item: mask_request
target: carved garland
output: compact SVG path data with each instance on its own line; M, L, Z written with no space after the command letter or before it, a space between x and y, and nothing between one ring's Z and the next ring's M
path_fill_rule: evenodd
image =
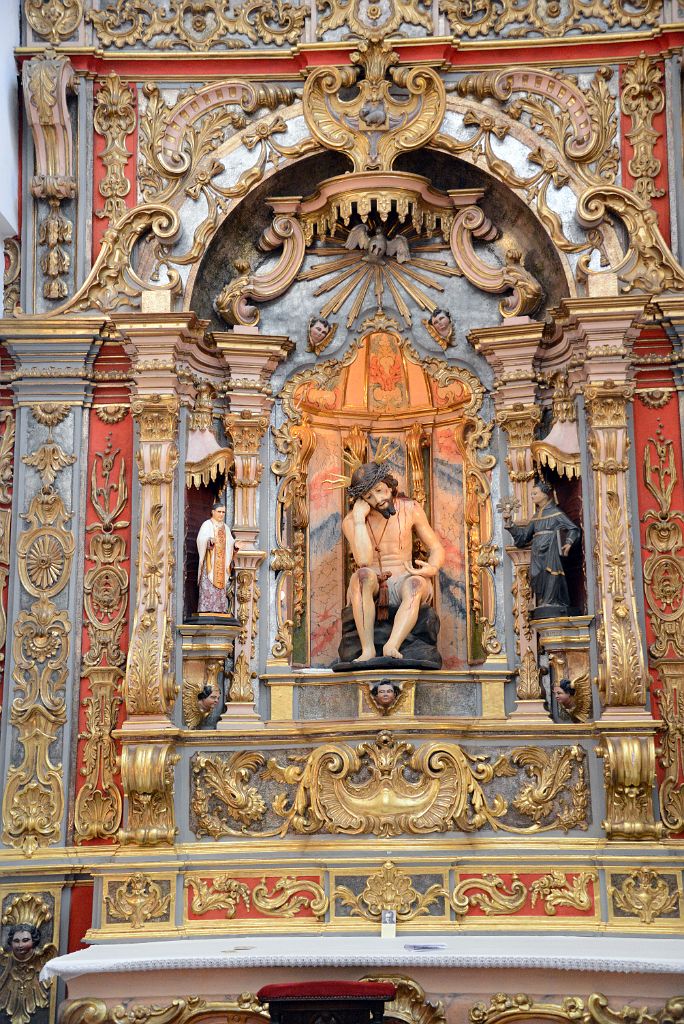
M95 131L105 139L106 145L100 159L107 172L97 188L104 199L104 207L95 211L97 217L107 218L110 223L118 220L126 210L125 197L129 194L131 185L125 174L125 168L132 154L126 149L126 137L135 130L136 122L135 97L131 88L123 83L115 72L110 72L101 84L95 96L95 109L93 120Z

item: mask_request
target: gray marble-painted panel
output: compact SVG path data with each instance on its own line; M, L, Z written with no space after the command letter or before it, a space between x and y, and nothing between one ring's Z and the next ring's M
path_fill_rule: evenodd
M478 683L446 682L434 683L420 682L416 685L414 710L417 717L477 717L480 713L479 687Z

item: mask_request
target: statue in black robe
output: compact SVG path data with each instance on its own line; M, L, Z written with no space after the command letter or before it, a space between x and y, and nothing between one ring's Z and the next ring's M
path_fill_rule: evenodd
M504 525L511 535L517 548L531 547L530 582L536 601L536 607L532 613L532 618L545 618L578 614L577 610L571 607L567 582L562 559L568 555L573 545L579 540L581 531L575 524L552 500L552 487L544 481L536 481L532 488L531 496L537 512L526 525L513 525L509 513L504 513Z

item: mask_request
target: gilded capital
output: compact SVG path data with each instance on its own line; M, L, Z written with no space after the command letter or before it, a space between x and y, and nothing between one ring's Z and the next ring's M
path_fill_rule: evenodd
M176 395L155 395L141 397L132 403L132 413L140 429L140 442L170 441L174 440L176 436L178 425L180 402Z
M223 419L225 429L232 441L235 453L241 455L258 455L262 439L268 427L268 419L264 416L255 416L249 409L237 414L226 415Z

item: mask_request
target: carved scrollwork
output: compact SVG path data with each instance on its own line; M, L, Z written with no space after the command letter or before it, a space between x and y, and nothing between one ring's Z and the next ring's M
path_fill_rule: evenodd
M324 744L305 756L292 755L284 765L259 753L239 752L226 758L221 755L197 756L194 763L192 804L196 834L218 836L245 834L265 836L320 833L393 835L456 831L473 832L485 827L521 834L557 829L587 828L588 792L584 768L584 751L578 747L564 747L548 751L536 747L518 748L491 761L486 755L470 755L455 743L427 743L417 748L382 731L373 742L361 743L355 748L346 743ZM521 825L508 817L509 801L500 792L490 796L485 788L496 778L515 778L521 767L533 781L519 787L509 806L530 823ZM287 786L272 799L269 810L261 794L261 785L273 781Z
M185 999L176 999L165 1005L146 1005L135 1002L119 1003L115 1006L109 1006L101 999L84 999L69 1001L62 1006L61 1024L150 1024L198 1024L209 1017L219 1017L233 1024L258 1024L268 1019L268 1012L253 993L244 992L234 1000L210 1001L197 997Z
M29 856L37 847L56 842L59 836L64 805L62 764L53 762L50 752L66 720L65 686L67 680L71 625L67 612L58 609L51 599L67 587L75 546L73 535L66 527L71 518L53 484L58 472L75 461L54 442L49 442L36 452L22 459L42 472L43 488L31 501L26 517L30 525L20 536L17 547L19 576L26 591L37 599L29 608L19 613L14 626L14 678L17 694L9 714L23 752L20 763L10 765L3 797L4 840L12 845L20 845Z
M663 69L643 52L623 69L623 86L620 97L622 111L631 117L631 130L626 134L633 148L633 156L628 163L629 172L635 180L634 191L642 199L646 201L665 195L664 190L656 188L655 179L661 170L661 162L654 156L654 147L660 135L653 127L653 117L663 111L665 104L665 93L660 84L663 78Z
M142 872L136 872L118 886L110 883L109 890L104 898L107 914L112 920L124 922L135 930L141 929L149 921L167 917L171 900L171 891L163 893L160 885Z
M314 881L290 876L277 879L269 893L265 878L252 889L253 906L266 916L292 918L296 916L302 908L308 908L316 918L323 918L328 909L329 901L322 887Z
M606 794L607 817L602 824L609 839L657 839L663 834L663 824L654 820L652 793L655 780L655 759L654 742L651 737L625 737L605 737L596 751L599 756L604 758L604 774Z
M230 324L255 325L259 320L259 310L247 300L265 301L272 300L285 292L293 282L302 264L305 253L305 244L302 226L294 216L276 214L270 227L263 234L259 244L260 248L267 253L282 247L281 256L273 267L265 274L242 274L224 287L215 299L214 305L217 312Z
M521 993L514 996L499 993L491 999L491 1004L477 1003L470 1009L469 1018L471 1024L512 1024L517 1021L550 1021L560 1024L581 1021L585 1024L668 1024L674 1024L682 1019L682 997L671 999L662 1007L650 1011L645 1007L636 1008L631 1005L623 1006L621 1010L610 1008L607 998L599 993L590 994L585 1003L577 997L567 997L560 1004L540 1003Z
M317 24L317 36L320 40L329 31L345 26L352 34L371 41L376 42L393 34L403 24L419 25L430 32L432 28L432 16L421 0L392 0L384 6L369 6L358 0L317 0L317 7L320 13Z
M431 1002L422 987L412 979L401 975L364 976L361 981L388 982L395 985L396 991L394 999L390 1002L385 1004L387 1016L409 1024L446 1024L446 1016L444 1005L441 1001Z
M195 784L191 807L197 821L197 836L209 835L215 839L221 836L244 832L252 823L261 821L266 813L266 804L256 788L246 783L250 775L263 766L265 759L260 753L241 752L231 755L227 762L217 755L197 755L193 761L193 773ZM213 797L226 809L230 817L243 825L242 829L234 829L209 807Z
M76 796L74 815L76 841L115 835L120 825L123 803L120 791L114 780L120 766L112 731L116 728L119 709L123 703L121 683L126 657L120 643L128 607L128 573L124 565L128 555L126 539L115 532L127 528L129 523L121 518L128 502L128 491L125 460L119 449L114 449L109 435L104 450L94 454L90 482L90 501L99 521L91 526L92 533L88 555L90 565L84 576L84 618L90 645L82 660L82 673L89 679L90 693L84 700L86 730L78 737L84 740L81 771L86 780Z
M350 916L360 916L367 920L377 922L381 920L383 910L395 911L398 922L407 922L430 913L431 906L440 901L444 901L448 895L443 887L438 884L433 884L422 894L414 886L410 875L404 872L391 861L386 861L377 871L368 876L364 889L357 895L349 887L341 885L337 886L333 894L333 899L341 905L350 908Z
M47 39L50 43L58 44L68 39L76 32L83 18L85 0L40 0L28 0L24 6L24 13L28 22L37 36Z
M176 269L168 268L167 280L159 286L152 281L142 279L133 268L132 255L134 247L146 234L151 233L158 239L166 240L174 237L178 231L180 222L175 211L162 204L146 203L126 213L114 226L110 226L103 235L100 251L87 278L75 294L62 306L54 311L60 313L96 309L111 311L125 304L135 305L139 301L142 291L154 289L176 291L180 284L180 278Z
M441 124L445 108L445 87L436 71L428 67L396 68L400 56L386 40L382 42L362 42L351 56L352 68L322 67L314 70L307 79L304 91L304 114L311 133L324 147L345 153L353 163L354 171L389 170L399 153L419 148L430 140ZM356 85L358 92L350 99L341 99L340 91ZM390 91L393 84L408 93L405 97L398 97Z
M104 137L106 145L101 160L107 172L97 188L104 200L104 208L95 211L97 217L105 217L112 223L119 220L126 210L125 197L129 194L131 185L125 174L125 168L131 154L126 148L126 137L134 131L136 124L135 100L133 92L114 72L110 72L101 84L95 96L95 109L93 117L93 125L97 133Z
M589 887L597 882L598 876L594 871L579 872L571 881L564 872L554 871L525 884L517 874L513 874L509 885L500 875L490 874L468 877L458 882L451 896L451 903L458 916L465 916L472 906L479 907L486 916L512 915L520 911L528 901L531 908L541 901L546 915L555 916L558 907L565 906L584 912L591 910L594 903Z
M179 758L174 749L173 742L158 742L147 744L143 742L124 745L121 756L121 775L123 787L128 799L128 819L125 827L119 828L118 837L120 843L153 846L173 843L176 832L173 795L174 768Z
M604 271L617 275L622 283L622 290L626 292L636 289L650 293L672 290L678 291L684 289L684 271L675 258L660 232L656 213L647 201L617 185L603 184L588 188L578 199L577 215L581 223L588 228L599 227L613 212L623 221L628 235L627 249L621 260ZM580 268L584 277L603 273L590 269L586 257L581 257Z
M185 0L173 0L164 5L157 0L117 0L113 5L100 11L89 10L86 17L93 23L100 45L120 48L151 44L155 40L162 40L156 44L164 49L176 48L204 52L213 47L232 49L244 46L243 36L253 43L284 45L299 42L308 10L306 6L287 2L274 6L265 0L247 0L236 7L233 15L222 0L204 0L190 4Z
M514 38L538 35L544 38L560 38L574 33L601 32L616 25L635 27L657 23L662 7L662 0L647 0L646 4L633 3L628 0L610 0L606 3L598 0L571 0L566 4L540 6L535 0L526 0L513 6L501 4L488 0L474 7L464 0L440 0L440 8L446 14L453 34L457 37L465 35L472 37L493 35Z
M608 886L608 894L613 903L614 907L624 911L626 915L638 917L641 923L651 925L657 918L669 914L678 908L683 892L677 888L671 889L666 880L655 869L641 867L627 874L619 886Z

